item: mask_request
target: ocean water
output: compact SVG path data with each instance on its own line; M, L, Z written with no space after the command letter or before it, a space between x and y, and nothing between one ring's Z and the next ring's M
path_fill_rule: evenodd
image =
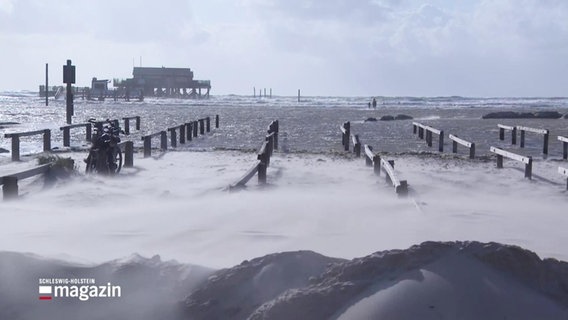
M501 111L533 112L538 111L557 111L563 114L568 114L568 98L521 98L411 97L377 97L378 105L376 109L368 109L369 97L304 97L298 102L297 97L284 97L262 98L247 96L226 95L212 97L206 100L166 99L148 98L143 101L89 101L76 98L73 123L81 123L90 118L105 119L141 116L141 129L122 139L132 139L136 146L142 146L141 136L204 117L219 114L222 126L210 135L195 140L178 148L217 148L247 150L257 149L260 145L270 120L278 119L280 123L282 150L290 152L301 152L334 153L342 151L339 127L345 121L352 121L352 133L359 134L362 143L371 145L378 152L407 153L427 151L437 152L437 136L434 136L434 146L430 148L412 133L412 121L417 121L445 131L445 152L451 152L451 141L446 137L450 133L476 143L479 156L489 154L489 147L494 146L511 149L537 158L542 156L542 136L531 133L526 134L526 148L521 150L516 146L510 146L510 132L504 141L499 141L497 124L516 125L547 129L551 132L549 152L549 158L561 157L562 145L557 139L559 135L568 136L568 119L524 119L482 120L482 115L490 112ZM34 92L0 92L0 148L10 150L10 139L3 138L5 133L47 129L52 129L52 147L58 148L62 146L62 133L59 127L65 125L65 100L50 100L49 106ZM41 135L21 138L22 155L41 151ZM412 116L415 120L364 122L368 117L403 114ZM83 129L73 129L72 136L72 146L87 146ZM10 153L1 153L0 158L8 158ZM1 125L7 122L16 122L16 125ZM460 149L460 154L465 154L467 150Z

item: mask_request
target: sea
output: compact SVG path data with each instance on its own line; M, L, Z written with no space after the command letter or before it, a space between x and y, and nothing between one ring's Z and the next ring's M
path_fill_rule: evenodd
M476 143L477 155L489 155L490 145L543 159L554 159L562 157L562 144L556 137L568 135L568 119L481 119L484 114L499 111L534 112L541 111L557 111L564 115L568 114L568 97L539 98L523 98L519 97L501 98L441 97L390 97L376 96L377 108L368 108L373 97L350 97L308 96L304 97L288 96L259 97L236 95L213 95L208 99L183 99L146 97L143 101L133 100L129 101L108 99L104 101L94 101L75 98L73 123L83 123L92 118L99 120L141 116L141 127L140 131L132 130L130 136L123 136L122 140L132 140L138 148L142 146L141 136L157 132L208 116L214 119L215 115L220 116L220 128L207 135L184 145L178 145L178 150L212 150L219 149L253 151L258 149L262 143L268 124L273 120L279 120L281 151L301 153L342 153L340 125L349 120L351 124L351 133L359 135L361 143L372 146L374 151L388 153L438 153L437 138L434 134L434 146L429 147L413 133L412 122L418 122L445 131L444 152L452 152L452 144L447 135L452 134L468 141ZM63 150L61 126L66 125L66 101L50 98L48 107L37 92L0 92L0 148L5 149L0 155L0 164L10 157L11 139L3 136L7 133L51 129L53 149ZM499 140L498 124L514 126L518 125L550 130L549 155L542 155L543 135L527 132L525 149L511 143L511 132L507 132L504 141ZM41 135L21 137L21 155L41 153L42 144ZM71 130L71 146L76 147L88 147L83 128ZM413 120L377 121L364 121L372 118L379 119L384 116L400 114L411 116ZM464 147L458 147L458 155L468 154Z

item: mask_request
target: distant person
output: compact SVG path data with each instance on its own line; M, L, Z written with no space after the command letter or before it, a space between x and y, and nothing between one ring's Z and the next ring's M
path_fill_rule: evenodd
M373 98L372 104L374 109L375 107L376 109L377 103L377 102L375 98Z
M371 106L371 102L368 102L368 107L370 110Z

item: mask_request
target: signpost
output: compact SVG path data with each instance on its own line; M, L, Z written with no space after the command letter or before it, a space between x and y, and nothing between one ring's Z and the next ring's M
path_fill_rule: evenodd
M66 116L67 124L72 124L72 117L74 113L73 106L73 97L72 86L75 82L75 66L71 64L71 60L67 60L67 64L63 66L63 82L66 83Z

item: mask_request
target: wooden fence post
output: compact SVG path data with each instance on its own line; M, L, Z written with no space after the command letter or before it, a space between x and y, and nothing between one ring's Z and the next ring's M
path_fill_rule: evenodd
M444 132L442 129L439 134L439 152L443 152L444 146Z
M192 141L193 131L192 122L188 122L190 123L186 123L186 125L187 141Z
M521 129L520 132L520 148L524 148L525 146L525 131Z
M19 161L20 159L20 145L19 134L18 136L17 134L12 136L11 147L11 160L14 161Z
M517 128L515 127L513 127L512 132L512 145L516 145L517 143Z
M43 151L46 152L51 151L51 132L49 129L45 129L43 133Z
M501 155L497 155L497 168L503 168L503 156Z
M543 150L543 154L548 154L549 135L549 131L547 129L547 133L544 134L544 141Z
M167 149L167 132L165 131L161 131L161 146L160 146L163 151L166 151Z
M476 150L475 143L471 143L470 152L469 157L472 159L476 158L475 157L475 152Z
M345 136L345 141L344 148L345 151L349 151L350 137L350 122L345 122L344 125L345 131L346 129Z
M198 121L194 121L193 126L193 131L194 137L198 137Z
M3 199L6 200L14 199L18 197L18 178L14 176L5 176L3 179Z
M179 126L180 132L180 144L185 144L186 138L186 129L185 125L181 125Z
M89 141L89 143L92 139L92 124L90 123L89 122L86 126L86 141Z
M205 133L205 128L204 119L199 119L199 131L201 135L204 135Z
M374 173L378 175L380 175L381 167L381 158L378 154L373 157Z
M171 136L171 146L172 148L176 148L177 146L177 137L176 128L169 128L169 129Z
M133 142L131 141L126 141L125 145L125 149L124 156L125 154L124 161L124 167L133 167Z
M124 128L125 134L130 134L130 119L128 118L124 118Z
M143 137L144 151L144 158L150 157L151 155L151 136L145 136Z
M210 116L206 117L206 132L210 133L209 132L211 131L210 126L210 117L208 117Z
M68 147L70 146L70 127L67 127L63 128L63 146Z
M532 179L532 157L529 157L529 161L528 162L525 166L525 178Z
M140 130L141 119L140 116L136 116L136 122L135 124L136 130Z
M215 118L215 127L218 128L219 128L219 115L216 115Z
M502 142L505 138L505 133L504 128L499 128L499 138Z

